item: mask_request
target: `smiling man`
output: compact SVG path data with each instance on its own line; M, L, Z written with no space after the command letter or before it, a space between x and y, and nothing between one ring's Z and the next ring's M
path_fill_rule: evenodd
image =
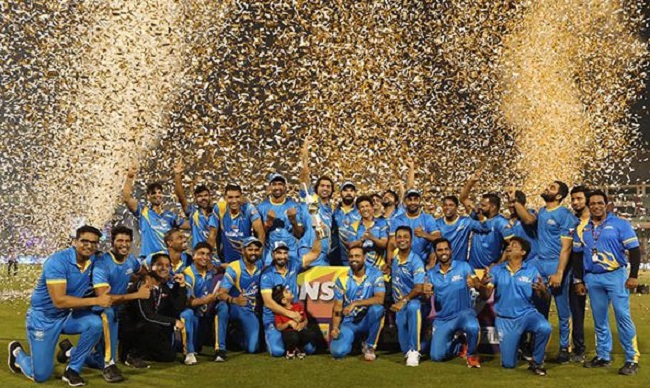
M188 202L182 182L183 177L184 167L182 162L177 162L174 168L174 190L185 216L188 217L191 232L192 242L192 247L198 243L207 241L209 234L209 219L213 209L213 203L211 193L209 189L206 185L198 185L194 190L194 205Z
M45 261L41 275L32 294L31 300L26 319L27 337L31 352L31 356L26 353L18 341L13 341L9 343L8 362L10 370L15 373L21 372L30 379L36 382L46 381L52 375L54 368L53 361L58 339L61 334L80 334L78 345L71 350L69 363L61 378L71 386L85 386L85 381L79 374L88 356L102 336L102 319L87 308L94 306L109 308L112 304L112 296L107 292L95 297L84 298L85 293L91 287L91 258L96 251L101 235L99 230L91 226L83 226L77 230L72 247L55 253Z
M586 284L594 320L596 336L596 357L583 365L588 368L605 367L611 365L612 334L609 324L608 313L610 302L613 308L618 330L619 340L625 354L625 363L619 370L619 374L626 375L637 374L639 354L635 326L631 318L629 297L630 291L637 287L638 283L637 277L640 264L640 251L638 239L630 223L607 212L608 197L601 189L590 192L587 199L591 217L587 225L574 234L573 247L574 252L578 253L575 278L583 280L585 284L578 283L577 292L584 295ZM630 271L628 276L626 269L628 262L625 251L629 254Z

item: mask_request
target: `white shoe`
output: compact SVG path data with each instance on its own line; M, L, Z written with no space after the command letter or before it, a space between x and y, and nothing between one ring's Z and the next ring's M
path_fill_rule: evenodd
M184 363L186 365L195 365L197 364L197 360L194 353L189 353L185 356Z
M412 350L411 350L407 353L406 358L406 366L412 367L416 367L419 366L420 355L418 351Z
M376 355L373 347L369 346L364 342L362 344L362 352L366 361L375 361L376 359Z

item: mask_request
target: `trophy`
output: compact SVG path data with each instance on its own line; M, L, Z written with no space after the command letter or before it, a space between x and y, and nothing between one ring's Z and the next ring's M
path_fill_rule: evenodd
M312 225L316 233L317 239L323 239L328 237L327 229L325 226L319 213L319 203L318 198L316 194L310 194L306 183L303 182L301 188L305 194L304 200L307 205L311 220Z

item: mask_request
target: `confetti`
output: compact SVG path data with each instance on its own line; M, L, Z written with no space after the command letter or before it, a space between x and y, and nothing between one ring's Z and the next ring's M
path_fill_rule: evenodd
M179 158L187 165L186 187L207 182L218 195L227 182L239 182L254 202L265 195L265 176L276 170L288 176L294 194L299 170L299 150L306 135L315 137L310 159L314 178L325 173L337 181L353 179L361 192L382 191L405 179L405 158L416 160L416 180L429 209L437 211L442 195L458 192L468 176L481 166L487 170L478 190L499 190L511 182L534 194L551 179L597 184L625 183L630 158L640 145L638 126L629 109L645 86L649 50L637 35L646 23L641 14L642 1L553 0L546 2L497 0L402 2L262 1L49 1L0 3L4 20L0 27L0 115L0 148L2 239L6 251L45 255L68 244L70 226L79 216L96 225L133 220L119 203L125 168L136 161L140 166L136 190L140 196L147 181L164 180L171 195L172 166Z

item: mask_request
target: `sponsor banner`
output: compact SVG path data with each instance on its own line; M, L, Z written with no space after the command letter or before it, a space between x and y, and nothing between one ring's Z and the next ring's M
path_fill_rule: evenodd
M325 339L329 342L329 328L332 318L332 311L334 300L334 282L336 278L340 274L346 273L349 269L348 267L338 267L329 266L325 267L314 267L298 275L299 298L305 305L307 314L318 323L320 329Z

